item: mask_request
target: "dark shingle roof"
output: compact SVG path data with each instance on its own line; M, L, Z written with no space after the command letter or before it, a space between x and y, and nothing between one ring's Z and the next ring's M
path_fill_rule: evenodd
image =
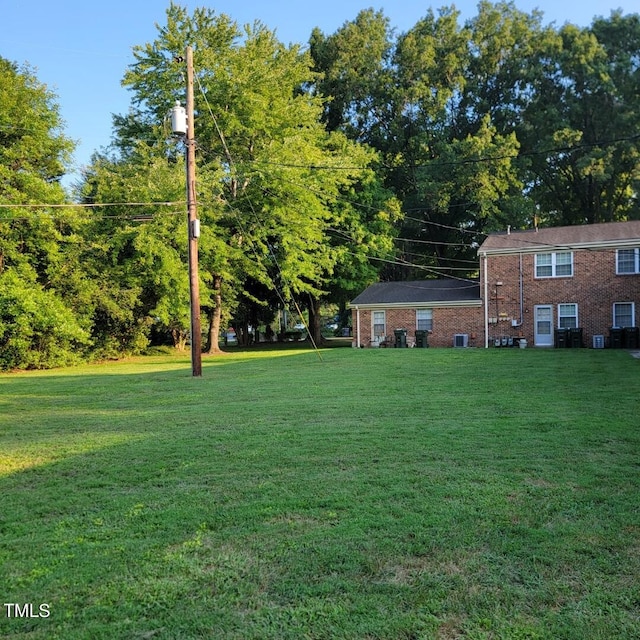
M635 243L640 244L640 219L635 221L543 228L536 230L515 231L492 234L488 236L478 250L480 254L484 253L521 252L533 252L542 250L591 248L619 246L623 243Z
M477 302L480 298L480 288L478 283L474 282L447 278L434 280L395 282L385 282L373 284L360 294L351 302L351 306L387 304L399 305L406 304L461 302Z

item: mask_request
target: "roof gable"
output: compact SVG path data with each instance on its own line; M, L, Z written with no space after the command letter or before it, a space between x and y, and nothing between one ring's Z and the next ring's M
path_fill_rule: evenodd
M609 248L625 246L640 246L640 220L633 221L544 228L536 230L515 231L491 234L487 237L478 250L479 254L524 253L559 250Z
M431 280L375 283L360 294L350 303L351 307L374 306L423 306L472 305L480 302L480 288L478 282L448 278Z

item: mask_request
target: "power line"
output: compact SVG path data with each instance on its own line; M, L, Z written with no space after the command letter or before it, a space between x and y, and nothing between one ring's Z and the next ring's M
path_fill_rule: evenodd
M410 220L418 222L422 224L426 224L460 232L475 235L482 235L487 236L488 234L484 232L467 229L463 227L448 225L446 224L420 218L416 218L409 216L405 215L404 218L406 220Z
M186 201L160 201L158 202L118 202L96 203L73 203L51 204L47 203L31 204L14 204L0 203L0 208L91 208L114 207L168 206L186 205Z
M485 156L452 161L443 161L439 159L435 159L431 164L404 165L400 168L407 169L420 169L438 167L462 166L471 164L488 163L508 159L517 159L521 157L526 157L544 155L550 155L573 152L598 147L608 147L623 142L631 142L640 139L640 133L636 135L601 141L595 141L591 143L585 143L573 146L558 147L540 150L535 150L520 152L513 154L506 154L494 156Z
M516 159L522 157L568 153L598 147L607 147L624 142L631 142L640 139L640 133L635 135L580 144L572 146L556 147L540 150L523 151L516 153L491 156L485 156L448 161L444 161L436 158L429 164L414 164L402 165L400 169L421 169L442 166L462 166L471 164L488 163L508 159ZM287 168L327 171L346 171L367 170L368 166L341 166L295 163L271 162L261 159L246 161L254 164ZM381 165L388 169L394 169L399 167L383 164Z
M442 274L438 272L437 268L435 267L425 265L421 265L402 260L401 258L396 258L392 259L373 256L367 256L368 260L380 262L397 266L409 267L418 270L424 271L442 278ZM470 283L470 286L475 285L477 286L477 281L471 280L467 278L458 277L458 276L449 275L448 277L451 279ZM355 252L347 251L345 252L351 255L358 256Z
M222 144L230 167L235 168L234 159L227 144L223 133L219 126L200 81L199 76L195 74L197 83ZM298 314L299 318L305 325L314 350L321 362L322 356L308 327L295 298L291 293L291 298ZM284 274L269 242L267 244L268 250L282 280L285 280ZM287 306L282 293L281 293L273 279L269 276L272 285L282 303L284 308ZM242 232L249 238L251 249L258 261L260 259L250 234L245 231ZM251 200L247 199L255 219L260 226L261 224ZM242 223L234 207L230 208L236 214L236 218L242 230Z
M393 240L400 241L409 242L419 244L426 244L439 246L458 247L472 248L471 245L467 245L463 243L453 243L447 242L416 239L400 237L397 237Z
M149 221L169 216L178 216L184 213L181 211L171 211L152 214L147 214L143 213L139 214L100 214L91 216L91 221L100 220L140 221ZM0 216L0 222L7 222L26 221L33 220L33 217L21 216ZM68 218L57 218L49 215L45 212L36 212L41 219L47 218L52 222L65 222Z
M438 267L430 267L395 258L393 260L366 255L367 259L376 260L394 265L424 270L439 276ZM385 210L339 196L334 196L337 202L345 202L357 208L378 211ZM309 185L303 185L296 181L284 179L278 175L279 180L296 186L312 192L321 197L327 195L320 191L309 187ZM465 229L437 223L433 223L434 225L464 232L471 233L476 237L479 233ZM327 231L337 233L349 240L354 240L348 233L340 230L328 228ZM450 243L438 243L434 241L433 244L438 244L465 247L464 243L459 243L454 245ZM277 163L262 163L272 166L294 166L292 165L284 165ZM247 201L251 209L255 212L251 199L247 196ZM366 169L366 167L351 167L351 170L357 170L361 171ZM455 268L439 267L440 270L450 271ZM211 111L210 105L207 103L211 116L215 121L215 117ZM478 265L476 261L467 261L473 265ZM229 205L235 214L237 215L237 210ZM414 219L422 223L428 222L420 219ZM409 240L401 238L391 238L394 240ZM455 270L468 271L468 269L459 268ZM279 269L275 256L272 256L278 268ZM306 168L303 164L297 168ZM352 252L347 252L353 255L359 255ZM268 188L267 193L273 193ZM393 215L391 211L387 211L388 214ZM235 167L233 161L230 166Z

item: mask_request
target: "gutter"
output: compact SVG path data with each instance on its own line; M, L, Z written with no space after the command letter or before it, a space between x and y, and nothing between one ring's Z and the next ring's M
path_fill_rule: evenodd
M353 309L375 310L396 309L403 309L407 308L416 309L446 308L453 307L478 307L482 305L482 301L480 298L471 300L445 301L417 302L376 303L362 304L352 305L348 303L347 307Z
M524 254L529 254L553 251L600 250L627 248L637 248L639 240L636 236L635 238L611 239L599 241L568 243L552 243L534 244L534 242L519 241L517 245L508 247L494 248L488 248L483 250L483 255L506 255L519 253Z

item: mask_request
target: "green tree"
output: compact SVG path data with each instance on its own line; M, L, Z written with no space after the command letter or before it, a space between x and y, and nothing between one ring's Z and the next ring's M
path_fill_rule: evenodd
M61 133L61 121L54 97L26 68L21 70L14 64L0 57L0 201L3 205L3 217L0 229L0 270L26 263L32 265L41 279L46 279L48 267L59 250L59 234L49 208L37 206L43 203L58 205L65 203L65 194L59 182L73 145ZM14 210L6 205L15 205Z
M383 186L379 175L372 170L341 192L341 198L336 204L337 218L330 231L329 240L336 257L329 290L326 296L312 300L310 306L315 312L310 319L317 325L320 318L319 309L323 303L337 304L342 318L346 315L346 303L355 297L365 287L377 280L381 271L390 263L395 260L396 252L394 241L396 226L402 218L401 203Z
M638 127L640 120L633 96L638 86L638 64L633 57L640 43L637 15L625 19L619 14L614 14L610 21L598 20L593 29L582 29L570 24L563 26L559 33L559 42L547 55L549 62L536 83L536 93L525 116L525 124L520 135L525 149L530 153L528 182L531 186L532 195L550 224L580 224L612 221L640 215L636 196L639 171Z
M0 369L32 369L49 368L78 362L85 356L85 348L88 343L88 333L80 324L72 311L55 291L46 289L38 283L36 273L25 263L19 267L5 270L0 273Z
M596 19L591 28L543 26L541 12L521 13L512 2L480 2L477 15L461 27L456 9L443 7L436 16L432 11L393 41L383 14L365 12L327 38L316 30L310 42L317 71L323 75L313 89L326 92L329 100L324 122L356 139L366 140L381 152L384 182L402 202L405 216L398 226L398 263L381 274L386 278L416 277L419 272L472 274L476 262L474 245L487 231L535 224L572 224L638 217L638 114L637 110L639 18L614 12L610 19ZM363 79L357 70L366 68L368 73Z
M174 161L157 155L145 142L128 152L124 159L95 156L80 192L84 201L93 204L91 222L85 226L85 246L84 261L91 273L92 282L100 283L90 304L96 348L104 356L128 352L139 352L147 346L151 331L170 333L175 347L184 348L189 330L189 293L186 263L185 181L183 167Z
M66 195L59 182L74 145L62 134L62 124L54 95L29 71L0 57L0 205L0 354L0 368L37 368L54 366L73 361L84 354L89 342L87 326L77 308L74 295L85 288L79 264L72 260L78 238L79 217L76 211L55 207L66 203Z
M330 286L330 278L339 255L326 240L337 216L336 204L342 192L366 173L374 157L340 133L327 131L322 124L323 98L301 89L314 80L310 55L297 45L285 47L260 22L241 30L227 17L202 8L190 14L173 3L167 11L167 25L161 28L156 42L135 48L136 63L130 68L123 82L134 92L136 126L129 117L120 121L123 139L132 138L154 122L161 122L174 99L180 99L184 85L182 57L186 43L193 47L196 78L195 123L197 142L199 211L202 220L201 265L204 281L211 284L211 336L222 319L222 299L229 315L241 300L251 299L258 304L253 283L278 289L284 299L300 296L322 297ZM210 338L211 349L218 345Z
M476 270L472 243L475 236L507 222L513 224L522 217L521 187L512 158L517 156L518 143L513 136L499 131L487 113L472 113L466 91L472 65L477 64L480 53L470 46L472 30L458 26L459 12L452 8L442 8L437 16L432 11L392 43L382 14L362 13L355 22L346 24L333 36L323 39L315 32L311 51L316 54L316 67L331 80L318 83L319 90L332 91L329 104L342 112L327 119L327 123L370 143L381 153L384 183L402 203L405 217L397 220L398 260L385 268L382 277L395 279L442 274L463 276ZM372 91L367 101L360 98L363 82L357 72L359 62L352 68L347 54L352 51L372 51L366 85ZM361 43L368 38L372 41L367 48Z
M467 22L469 57L464 73L464 83L456 113L456 120L461 133L471 133L478 128L487 116L499 132L504 135L517 131L535 93L534 81L549 52L558 44L558 36L554 27L542 25L542 14L537 11L528 14L517 9L512 1L493 4L484 0L478 6L478 14Z
M317 28L313 30L309 43L315 70L318 74L312 88L323 96L331 96L324 106L323 120L330 131L343 130L350 138L376 145L374 141L386 138L384 127L388 119L387 100L393 79L390 70L393 41L389 20L382 12L369 9L360 12L354 20L346 23L332 35L326 36Z

